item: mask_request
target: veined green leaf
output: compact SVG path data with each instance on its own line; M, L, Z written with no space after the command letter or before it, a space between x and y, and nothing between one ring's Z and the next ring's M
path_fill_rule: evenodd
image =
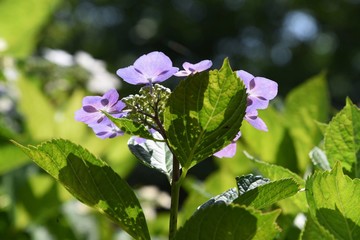
M248 191L238 197L233 203L242 205L251 206L257 209L264 208L270 206L278 201L292 196L296 194L299 190L299 186L293 179L289 178L287 179L283 179L265 184L262 185Z
M131 137L128 142L128 146L130 150L142 163L151 168L153 168L161 172L166 175L170 183L172 179L173 165L172 167L173 161L173 156L170 150L167 146L165 142L155 141L146 139L145 141L140 143L136 141L136 137ZM153 134L156 139L162 139L162 137L157 131Z
M275 221L281 211L275 211L266 213L262 213L254 209L236 205L229 205L221 204L219 205L212 205L206 208L200 210L189 219L178 231L175 237L176 240L206 240L210 239L217 240L231 240L254 239L254 240L273 239L280 230Z
M256 168L265 176L273 180L280 180L286 178L292 178L300 187L304 187L305 181L298 175L283 167L277 165L271 164L258 160L246 153L247 157L252 160ZM280 205L282 209L285 214L296 214L300 211L305 213L307 210L307 206L305 192L299 192L291 197L279 201L277 205Z
M309 206L310 215L318 222L337 239L360 239L360 210L359 206L360 192L360 179L352 179L346 175L343 174L340 162L336 163L332 171L316 172L306 181L306 195Z
M226 59L221 69L208 72L203 72L190 76L181 82L171 94L164 112L164 126L168 136L168 141L173 153L175 154L183 167L187 169L210 156L230 143L238 132L245 114L246 100L247 97L245 88L243 84L237 76L231 69L228 60Z
M17 143L16 144L37 164L57 180L72 194L83 203L95 208L110 218L117 223L128 233L136 239L150 239L144 215L142 209L138 200L134 193L127 183L118 175L103 161L95 157L89 152L81 147L63 139L57 139L42 144L36 147L32 146L25 147Z
M324 143L326 153L329 161L332 166L334 165L336 161L341 161L343 167L348 171L350 176L360 178L360 110L357 106L352 103L350 99L347 99L346 105L331 121L326 129Z
M301 240L335 240L335 237L328 232L325 228L320 225L317 221L313 220L311 216L307 216L306 224L301 234Z

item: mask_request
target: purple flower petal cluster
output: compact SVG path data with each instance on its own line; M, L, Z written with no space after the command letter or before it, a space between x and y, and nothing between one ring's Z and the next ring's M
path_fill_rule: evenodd
M155 83L162 82L166 80L172 76L178 71L178 67L173 67L172 62L169 57L164 54L165 53L155 51L148 54L143 55L136 60L133 65L123 68L118 69L116 73L125 81L129 83L134 85L145 84L150 84Z
M275 82L269 79L261 77L255 77L251 74L243 70L236 71L238 76L244 83L248 95L247 102L247 106L245 115L244 119L250 124L257 129L263 131L269 131L265 123L258 115L258 109L265 109L269 106L269 101L275 98L277 94L278 90L278 84ZM226 146L226 147L213 155L220 158L225 157L233 157L236 152L236 140L241 136L240 132L240 136L235 138L230 145Z
M183 77L195 74L196 73L204 71L208 69L212 66L212 61L208 60L204 60L195 64L187 63L189 62L184 62L182 66L183 66L184 70L181 70L174 74L175 76L179 77Z
M119 135L123 135L123 132L112 123L106 116L103 112L107 112L114 117L119 118L124 116L127 114L123 110L126 106L123 102L118 100L119 98L119 94L115 89L111 89L102 96L88 96L83 98L83 104L82 108L75 112L75 120L86 123L90 127L91 127L97 136L104 139L107 138L111 138L115 137Z

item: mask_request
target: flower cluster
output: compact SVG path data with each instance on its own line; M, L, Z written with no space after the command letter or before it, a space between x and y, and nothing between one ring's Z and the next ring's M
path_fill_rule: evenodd
M127 113L122 110L125 108L125 104L121 101L119 101L119 94L115 89L111 89L102 96L88 96L84 98L82 104L83 104L82 108L75 112L75 119L82 122L86 123L90 127L91 127L97 136L104 139L107 138L113 138L120 135L123 135L123 133L107 116L106 118L105 112L116 118L124 117Z
M141 96L131 96L122 100L118 100L119 96L116 90L112 89L103 95L102 97L98 96L85 97L83 100L83 107L76 112L75 119L85 123L92 128L98 137L103 138L113 138L124 133L118 128L106 117L105 112L116 118L120 118L128 115L134 116L138 119L144 119L149 123L149 129L157 129L151 120L154 116L154 112L160 111L157 107L151 110L151 106L138 110L139 101L141 102ZM186 62L183 65L184 70L174 67L170 58L163 53L155 51L144 55L138 58L132 66L118 69L116 73L127 83L135 85L145 84L146 86L142 90L151 94L155 91L161 94L168 91L161 88L154 88L153 84L162 82L173 76L184 77L198 73L209 69L212 65L211 60L204 60L194 64ZM278 87L277 83L269 79L261 77L255 77L246 71L240 70L235 72L245 85L248 96L245 116L245 120L258 130L267 131L267 127L263 120L258 116L258 110L267 108L270 101L277 95ZM229 146L214 154L216 157L231 157L235 155L236 149L236 141L242 136L240 131ZM160 100L155 97L152 100L156 106ZM137 115L133 113L130 111L138 111ZM166 100L166 94L161 98Z

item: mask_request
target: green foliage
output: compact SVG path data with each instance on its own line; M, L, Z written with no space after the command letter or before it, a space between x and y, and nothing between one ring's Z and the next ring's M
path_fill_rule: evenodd
M290 178L291 179L283 179L265 184L250 190L239 196L234 202L234 203L247 206L251 206L257 209L260 209L268 207L282 199L288 198L296 194L299 189L298 184L294 180Z
M128 134L130 134L134 135L148 139L153 139L153 137L150 133L145 127L145 126L132 120L125 118L115 118L110 115L107 113L105 113L114 124L123 131Z
M273 239L279 231L279 229L275 221L280 213L279 211L275 211L267 213L262 213L251 208L247 208L242 206L221 204L219 205L213 205L198 211L197 213L186 222L184 226L179 229L175 238L176 240L195 239L199 240L206 239L232 240L247 239Z
M177 156L183 168L187 169L218 151L231 142L239 130L245 113L246 99L246 95L244 86L235 73L231 69L228 60L225 60L221 69L208 72L204 72L190 76L181 82L170 96L164 115L164 127L168 134L168 141L173 153Z
M38 39L38 35L41 29L52 14L59 1L57 0L2 0L0 3L0 38L2 38L6 41L8 48L5 53L17 57L26 57L32 53L36 45ZM31 17L29 17L29 13L31 13Z
M155 141L147 139L141 143L137 143L136 138L132 137L128 142L128 146L130 150L142 163L151 168L153 168L161 172L166 175L171 184L172 178L173 165L172 167L173 160L173 156L170 150L164 141ZM162 139L160 134L156 132L154 135L156 139Z
M317 222L337 239L360 239L360 209L358 208L360 196L360 179L352 179L343 174L341 165L338 161L331 172L316 172L306 180L306 195L309 206L309 210L312 217Z
M295 146L299 169L304 172L309 163L309 159L308 154L312 148L318 144L322 137L321 133L315 121L324 122L328 121L329 107L329 99L327 87L324 74L321 74L310 79L305 83L293 90L287 95L285 103L286 105L286 120L288 123L289 131Z
M358 178L360 177L360 110L357 106L352 103L350 99L347 98L346 105L332 120L327 127L325 132L324 145L325 151L331 166L335 165L336 161L341 161L343 167L348 171L350 176Z
M108 216L117 223L134 238L141 239L150 239L145 219L140 205L134 193L124 180L123 180L104 162L94 156L84 149L68 141L59 139L44 143L37 147L30 146L26 147L18 144L21 149L41 167L62 184L65 188L82 202L97 209Z

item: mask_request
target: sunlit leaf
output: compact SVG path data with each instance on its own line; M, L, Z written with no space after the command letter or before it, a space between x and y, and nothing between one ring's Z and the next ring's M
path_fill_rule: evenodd
M228 60L225 60L221 69L208 72L203 72L190 76L181 82L175 89L170 96L164 114L164 127L168 134L168 140L173 153L176 154L183 168L188 168L205 159L229 144L238 132L240 128L245 112L246 100L246 94L244 85L230 67Z
M316 147L322 138L322 135L316 122L316 121L323 122L327 122L329 113L329 99L327 86L324 73L310 79L306 82L294 89L287 95L285 103L286 119L292 139L296 150L296 154L298 161L298 167L303 173L310 162L308 154L315 145Z
M360 192L360 179L352 179L346 175L343 174L340 162L337 162L331 172L315 172L306 182L306 195L309 206L309 210L313 218L318 222L337 239L360 239L360 210L359 206Z
M0 38L6 41L8 47L5 53L18 57L24 57L32 53L37 42L37 36L43 26L51 15L57 5L61 1L57 0L2 0L0 3ZM29 17L29 13L31 13L31 17Z
M350 99L347 99L346 105L332 120L329 124L326 130L325 135L324 144L326 153L329 161L332 166L334 165L336 161L341 161L344 168L349 172L351 177L360 177L360 110L357 106L352 103Z
M17 144L32 160L61 183L67 190L83 203L95 208L106 215L121 226L127 232L136 239L150 239L144 215L138 200L132 190L124 180L118 175L103 161L95 157L85 149L66 140L59 139L46 142L36 147L32 146L27 147Z

